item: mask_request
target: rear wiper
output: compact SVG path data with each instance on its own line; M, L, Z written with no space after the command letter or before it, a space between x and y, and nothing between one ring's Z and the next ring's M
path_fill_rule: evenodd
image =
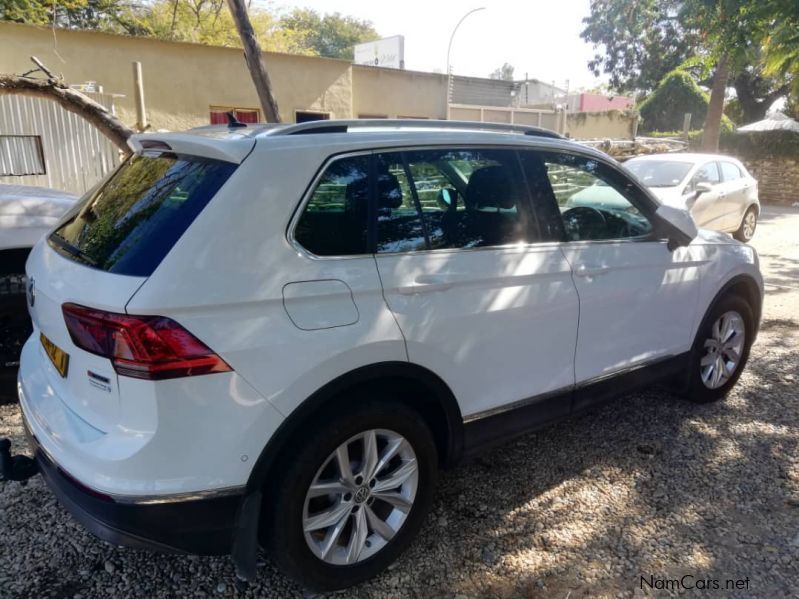
M93 266L97 266L97 262L85 252L76 246L72 244L56 232L54 232L50 235L49 240L55 243L62 249L71 255Z

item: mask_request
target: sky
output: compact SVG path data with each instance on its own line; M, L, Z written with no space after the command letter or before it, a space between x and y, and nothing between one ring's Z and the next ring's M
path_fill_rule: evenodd
M580 38L581 19L589 14L589 0L469 0L465 1L435 0L362 1L350 0L305 0L300 2L270 1L270 7L283 11L298 7L311 8L321 13L337 12L371 21L382 38L402 34L405 38L405 64L407 69L445 72L448 42L453 29L461 17L473 8L486 7L465 19L454 37L451 53L451 63L454 74L486 77L506 61L515 67L514 79L529 77L565 87L568 79L570 89L593 87L601 82L587 69L587 63L594 55L592 47Z

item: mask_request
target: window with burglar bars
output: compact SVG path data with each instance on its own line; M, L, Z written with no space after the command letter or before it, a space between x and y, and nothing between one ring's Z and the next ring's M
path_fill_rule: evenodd
M41 137L37 135L0 135L0 176L11 176L42 175L46 174L46 170Z

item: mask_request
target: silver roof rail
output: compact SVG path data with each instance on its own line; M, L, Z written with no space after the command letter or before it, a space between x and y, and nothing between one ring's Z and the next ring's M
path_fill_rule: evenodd
M440 129L470 131L485 131L513 133L556 139L565 139L561 135L553 131L538 127L515 124L492 123L472 121L409 119L343 119L315 121L287 125L268 130L263 134L270 136L280 136L304 134L337 133L344 133L356 128L405 129Z

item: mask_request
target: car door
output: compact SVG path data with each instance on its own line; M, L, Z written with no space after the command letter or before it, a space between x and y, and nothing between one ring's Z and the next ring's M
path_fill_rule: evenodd
M556 211L563 223L565 238L562 249L571 266L580 301L580 318L575 363L575 380L579 387L681 354L689 350L699 291L699 276L702 261L695 248L681 248L670 252L666 241L656 237L650 216L655 206L648 196L620 171L595 158L562 153L536 152L527 157L527 161L541 160L557 201ZM569 199L580 192L580 204L574 208ZM583 401L577 394L575 408L580 408ZM608 189L614 190L616 196L609 198ZM590 190L602 190L592 198Z
M557 243L549 243L530 210L528 193L516 153L506 149L440 148L376 154L376 259L387 302L406 340L409 360L433 371L453 390L465 420L473 421L515 405L542 402L535 416L543 420L569 413L570 398L557 395L561 391L570 392L574 382L573 362L577 331L578 301L569 266Z
M722 202L725 194L721 186L721 177L717 162L709 161L699 167L689 183L686 192L696 192L698 183L705 183L711 186L710 191L705 191L696 195L694 200L690 202L688 207L694 219L698 226L717 230L721 230L724 225L725 210Z
M727 161L720 161L719 164L723 181L722 186L724 196L721 200L725 212L724 221L725 228L731 231L735 230L739 227L748 204L747 200L749 182L743 178L742 174L738 166L731 162Z

